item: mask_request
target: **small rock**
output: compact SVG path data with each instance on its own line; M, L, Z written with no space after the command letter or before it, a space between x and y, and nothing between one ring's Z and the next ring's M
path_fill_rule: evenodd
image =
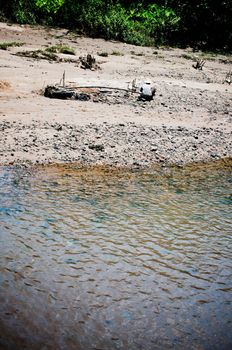
M89 149L99 151L104 151L104 145L99 144L95 144L93 145L89 145Z

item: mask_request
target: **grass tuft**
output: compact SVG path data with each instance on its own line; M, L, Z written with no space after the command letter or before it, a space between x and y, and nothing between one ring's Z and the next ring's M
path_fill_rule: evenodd
M75 50L72 48L66 45L53 45L55 46L51 46L47 48L46 47L46 51L50 53L60 53L72 55L75 55Z
M8 50L8 48L13 47L19 47L24 45L24 43L16 42L0 42L0 49L3 50Z
M16 53L16 55L22 57L26 57L36 59L45 59L51 61L59 61L59 59L57 55L51 52L49 52L41 50L35 50L33 51L21 51Z
M125 55L121 52L117 51L114 51L110 54L116 56L123 56Z

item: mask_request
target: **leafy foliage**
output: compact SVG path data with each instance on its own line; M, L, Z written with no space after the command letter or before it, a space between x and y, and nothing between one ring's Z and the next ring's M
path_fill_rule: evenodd
M31 0L14 0L12 1L14 4L12 13L18 23L23 24L29 23L31 24L35 24L36 22L36 18L34 14L33 9L35 5L34 0L30 1Z
M219 1L211 0L157 0L156 3L167 6L170 6L180 18L179 29L176 35L176 40L184 45L188 45L205 49L217 49L231 51L232 49L232 33L231 29L232 7L231 0L223 0ZM148 1L146 2L150 3L153 1Z
M176 43L209 49L216 48L228 50L232 50L232 36L231 25L232 11L231 0L221 0L221 1L209 0L92 0L0 0L0 14L3 18L5 16L19 23L44 23L52 25L60 25L75 29L88 35L102 37L108 39L115 39L138 45L165 44L171 44Z
M132 44L143 45L149 45L152 41L147 30L146 31L142 22L131 20L129 11L117 2L97 0L83 0L75 3L71 0L67 0L60 13L60 19L62 24L65 25L69 20L69 25L74 28L78 29L82 32L94 37L96 36L105 38L106 39L114 39L124 41ZM70 21L70 13L72 13L72 21Z
M56 13L59 9L63 4L64 4L65 0L36 0L36 4L35 2L36 7L37 7L45 11L46 12L51 13L49 12Z
M147 28L148 32L151 37L155 38L156 42L160 43L164 43L168 38L170 34L178 29L178 24L180 19L171 8L162 6L158 6L157 4L149 4L145 9L140 2L137 6L130 9L130 19L137 20L141 23L143 23L144 27Z

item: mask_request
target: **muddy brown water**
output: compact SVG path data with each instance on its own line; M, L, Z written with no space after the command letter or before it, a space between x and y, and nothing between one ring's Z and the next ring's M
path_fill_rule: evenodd
M76 167L55 166L34 168L29 171L12 167L0 167L0 244L1 249L0 302L0 349L107 349L232 349L232 308L232 251L231 247L232 233L232 170L231 166L204 166L185 169L164 169L145 171L116 171L93 168L81 170Z

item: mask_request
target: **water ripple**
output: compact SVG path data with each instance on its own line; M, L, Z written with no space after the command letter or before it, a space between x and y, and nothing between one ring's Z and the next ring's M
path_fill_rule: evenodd
M230 335L232 294L231 205L231 169L222 171L204 171L197 176L176 171L172 174L144 173L123 173L113 174L88 170L86 172L64 167L38 168L33 174L12 168L0 168L0 223L1 264L0 311L3 331L3 345L7 346L9 330L15 334L15 341L29 346L33 338L35 350L47 342L47 349L172 349L174 343L176 349L222 349L232 347L232 339ZM23 324L27 331L20 331Z

